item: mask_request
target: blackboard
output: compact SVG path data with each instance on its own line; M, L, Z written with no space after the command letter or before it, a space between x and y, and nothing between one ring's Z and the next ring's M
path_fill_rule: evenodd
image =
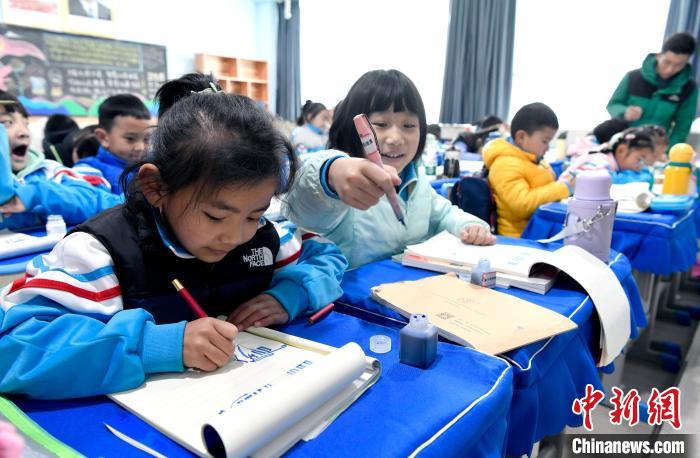
M32 115L46 115L61 113L73 116L96 116L98 106L106 97L119 93L131 93L141 97L153 112L154 93L166 79L166 50L164 46L62 33L4 24L0 26L0 88L16 95Z

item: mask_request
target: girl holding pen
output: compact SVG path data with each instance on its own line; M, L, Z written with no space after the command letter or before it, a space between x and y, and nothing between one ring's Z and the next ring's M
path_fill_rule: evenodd
M329 136L330 150L317 153L305 160L300 169L300 179L284 200L283 212L289 219L305 229L321 234L337 244L348 259L351 267L382 259L403 251L407 245L421 242L445 229L458 236L467 244L492 244L496 242L487 223L463 211L435 192L425 178L418 175L416 167L424 147L427 127L423 102L416 88L409 78L397 70L378 70L366 73L354 84L347 95L335 110ZM382 166L368 159L353 118L365 113L376 135ZM396 202L401 211L395 210Z
M160 118L153 137L152 149L145 161L125 170L123 178L135 174L127 190L126 202L78 226L47 255L37 257L28 264L26 275L0 292L0 393L23 393L36 398L79 397L137 388L150 373L182 371L189 366L209 372L227 363L233 354L237 330L286 322L303 313L318 310L341 295L339 283L347 263L337 247L317 237L304 238L292 223L277 225L262 217L273 196L287 191L296 173L291 144L274 128L270 117L246 97L219 92L205 83L198 93L178 80L167 83L158 93L173 104ZM178 278L201 307L196 314L180 296L170 282ZM210 317L228 316L228 322Z

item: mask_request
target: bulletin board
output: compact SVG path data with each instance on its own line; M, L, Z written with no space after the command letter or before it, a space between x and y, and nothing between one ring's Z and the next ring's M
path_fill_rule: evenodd
M18 96L31 115L47 115L59 113L75 116L96 116L99 104L108 96L119 93L131 93L142 98L150 109L154 110L152 100L157 90L167 77L166 50L164 46L49 31L45 30L2 24L0 28L0 88Z

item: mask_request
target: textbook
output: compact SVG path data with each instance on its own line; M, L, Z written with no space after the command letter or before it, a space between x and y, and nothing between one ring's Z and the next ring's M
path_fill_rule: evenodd
M446 231L444 231L422 243L408 246L402 256L402 264L408 266L445 273L470 274L473 266L477 264L480 258L488 258L492 268L497 272L496 279L497 286L505 288L514 287L545 295L552 286L558 274L558 270L549 264L550 253L536 248L499 244L487 246L480 246L464 244L459 238Z
M623 349L630 336L631 329L629 300L617 277L610 266L621 258L621 253L608 265L583 249L574 245L565 245L552 252L533 248L501 244L481 247L463 244L458 238L444 231L421 244L409 246L403 256L404 265L411 260L411 254L416 254L423 258L415 266L430 270L450 269L456 272L469 272L472 266L482 257L489 258L492 267L497 271L497 286L503 285L498 280L507 281L505 275L516 275L521 283L510 285L544 294L551 286L550 282L543 290L537 291L531 288L533 280L538 265L545 265L569 275L588 295L584 302L590 300L595 307L601 330L600 353L598 357L598 366L609 365Z
M430 322L437 326L440 335L454 342L494 355L549 337L574 329L578 326L568 318L550 310L514 296L472 284L459 279L453 273L444 275L428 277L414 281L406 281L380 285L372 289L373 298L404 316L409 317L415 313L422 313L428 316Z
M112 399L194 453L200 456L279 456L300 440L313 440L380 377L381 368L378 361L365 356L361 348L354 342L335 348L265 328L250 328L236 336L235 357L226 365L211 373L190 370L182 373L159 374L151 377L139 388L109 395Z
M38 253L51 250L65 235L65 233L53 234L39 237L17 232L13 232L6 229L0 230L0 259L4 259L32 253Z

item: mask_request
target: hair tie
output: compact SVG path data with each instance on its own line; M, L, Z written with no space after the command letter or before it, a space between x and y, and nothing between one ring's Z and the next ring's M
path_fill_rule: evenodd
M210 81L209 83L209 87L199 91L190 91L190 94L201 94L210 93L214 94L219 92L223 92L219 89L218 89L214 82Z

